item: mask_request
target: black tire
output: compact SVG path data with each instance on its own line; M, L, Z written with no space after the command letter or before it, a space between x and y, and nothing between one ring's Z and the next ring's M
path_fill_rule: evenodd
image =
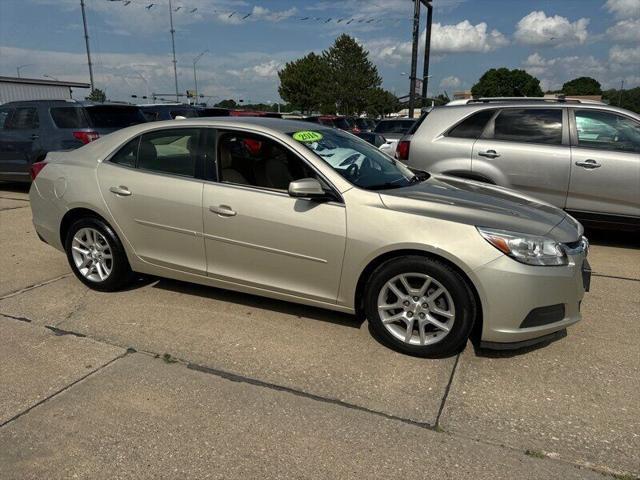
M464 348L473 328L477 309L475 298L464 278L455 270L445 263L425 257L412 255L392 259L379 266L372 274L365 289L364 310L372 331L383 344L397 351L414 356L429 358L440 358L457 354ZM416 273L425 274L438 282L449 292L455 308L455 318L449 332L437 343L426 345L416 345L407 343L395 337L384 325L378 311L378 295L387 282L394 277L404 273Z
M67 258L73 272L80 281L90 288L95 290L108 292L121 290L129 285L135 277L131 269L122 244L116 234L109 225L102 220L96 217L85 217L74 222L69 229L65 241L65 250L67 254ZM112 253L111 272L105 280L101 281L93 281L85 277L77 267L72 254L72 245L75 234L82 228L91 228L97 230L104 238L108 243Z

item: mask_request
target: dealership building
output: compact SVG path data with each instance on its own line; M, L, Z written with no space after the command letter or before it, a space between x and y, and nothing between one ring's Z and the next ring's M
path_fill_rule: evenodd
M0 76L0 104L12 101L48 99L72 99L73 88L86 89L90 89L90 84L86 83L63 81L57 80L10 77Z

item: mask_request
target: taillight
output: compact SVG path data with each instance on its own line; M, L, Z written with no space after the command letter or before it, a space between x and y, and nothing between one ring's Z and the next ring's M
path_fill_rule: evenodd
M99 136L98 132L92 131L74 131L73 134L74 138L80 140L83 144L87 144L99 138Z
M410 141L406 140L403 140L398 142L396 150L396 157L398 160L407 161L409 156L410 145Z
M35 180L37 176L43 169L46 165L46 162L42 161L41 162L37 162L33 163L30 167L30 176L32 181L36 181Z

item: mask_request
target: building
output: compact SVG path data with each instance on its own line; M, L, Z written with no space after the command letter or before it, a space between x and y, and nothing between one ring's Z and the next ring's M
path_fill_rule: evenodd
M30 100L49 99L47 100L58 99L72 99L72 88L90 89L90 84L86 83L62 81L56 80L9 77L0 76L0 104L12 101Z

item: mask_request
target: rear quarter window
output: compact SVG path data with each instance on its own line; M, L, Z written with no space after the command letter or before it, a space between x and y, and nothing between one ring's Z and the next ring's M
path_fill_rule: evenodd
M490 109L488 110L483 110L468 117L451 129L447 135L448 137L460 138L477 139L482 133L487 123L491 118L495 112L495 109Z
M53 121L57 128L66 129L84 128L88 127L88 123L86 117L85 117L81 108L71 107L57 107L49 109Z

